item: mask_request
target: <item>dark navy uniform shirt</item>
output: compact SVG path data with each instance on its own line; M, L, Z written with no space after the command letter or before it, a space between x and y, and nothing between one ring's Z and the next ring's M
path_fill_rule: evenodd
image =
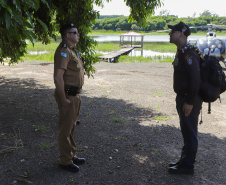
M188 49L183 51L182 49L178 49L175 59L173 63L174 69L174 80L173 78L174 85L173 83L175 93L180 96L185 97L185 102L191 105L193 105L197 95L198 95L201 78L200 80L200 64L199 62L200 58L196 51L193 49Z

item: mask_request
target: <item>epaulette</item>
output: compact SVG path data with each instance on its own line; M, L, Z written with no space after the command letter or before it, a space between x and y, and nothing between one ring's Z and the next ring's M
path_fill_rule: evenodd
M187 44L185 47L181 48L181 52L183 53L187 50L193 49L200 55L201 54L198 48L199 47L197 47L193 45Z
M81 55L79 51L77 49L76 51L77 53L80 58L81 58Z
M63 45L64 48L67 48L67 44L65 42Z

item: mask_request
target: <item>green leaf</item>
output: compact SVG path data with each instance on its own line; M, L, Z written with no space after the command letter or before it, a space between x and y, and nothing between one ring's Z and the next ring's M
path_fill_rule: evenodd
M48 32L48 28L46 24L44 22L37 18L36 20L41 24L45 31L46 32Z
M29 12L25 12L27 15L29 19L30 23L33 23L32 17L30 13Z
M23 25L28 28L32 28L32 26L29 22L25 21L24 20Z
M6 27L8 30L11 25L11 17L7 11L5 13L5 17Z
M33 37L31 35L32 32L28 30L23 30L24 36L25 34L27 38L32 42L32 43L34 47Z
M47 1L45 0L41 0L45 5L46 3L46 5L50 10L50 7Z
M0 4L1 4L3 8L7 9L7 10L11 15L12 13L12 9L8 6L4 0L0 0Z
M32 7L33 8L37 10L39 7L39 0L26 0L26 3Z
M16 6L16 10L17 8L20 12L21 10L21 8L19 0L13 0L13 4Z
M14 39L18 41L20 41L21 37L21 33L20 35L17 29L17 28L14 27L12 23L12 27L11 25L9 32L12 36L13 38Z
M22 25L23 23L23 21L20 15L17 14L16 11L13 11L12 16L12 18L16 20L18 23Z

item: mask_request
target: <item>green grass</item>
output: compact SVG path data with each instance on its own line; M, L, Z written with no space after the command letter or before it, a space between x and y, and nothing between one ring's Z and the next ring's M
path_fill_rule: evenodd
M22 58L22 59L27 61L29 62L34 61L38 61L53 62L54 60L54 52L56 51L50 51L50 53L41 54L35 55L31 55L27 54L23 57Z
M49 148L53 146L53 143L45 142L45 141L40 144L37 145L43 150L44 148L44 150Z
M170 57L167 57L162 59L158 56L154 57L148 57L138 56L134 57L123 55L125 56L120 56L120 57L118 61L118 62L131 63L155 63L159 62L157 63L166 62L171 62L174 60Z
M116 51L122 49L119 45L119 43L98 43L98 44L95 49L97 51L102 51L107 52Z
M176 51L176 45L166 42L147 42L149 43L144 43L143 49L146 50L150 50L160 52L170 52L175 53Z
M113 122L116 123L122 123L126 121L125 119L121 118L113 118Z
M129 31L120 31L106 30L94 30L87 35L119 35L127 32Z
M176 46L173 44L166 42L147 42L149 43L144 43L143 49L146 50L150 50L160 52L171 52L175 53L176 51ZM118 43L98 43L98 46L94 49L97 51L106 51L104 52L116 51L122 49L119 45Z
M167 116L159 116L154 118L156 119L154 120L158 120L165 121L169 120L169 117Z
M215 32L217 36L222 35L226 35L226 31L214 31L213 29L213 32ZM202 35L206 36L207 32L200 31L196 33L190 33L193 35Z
M53 62L54 60L54 55L55 51L59 44L61 40L62 39L58 38L57 39L56 41L52 39L50 44L44 45L46 44L42 44L42 42L37 41L36 43L35 41L34 47L32 43L29 43L27 46L27 53L23 58L22 56L22 60L31 61L42 61ZM47 53L34 55L29 54L29 52L41 52L43 51L47 51Z

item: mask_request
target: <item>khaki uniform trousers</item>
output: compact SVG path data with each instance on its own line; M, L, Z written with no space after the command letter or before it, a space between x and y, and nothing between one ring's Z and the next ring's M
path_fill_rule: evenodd
M60 100L57 94L55 92L54 96L56 101L58 105L59 117L58 137L58 141L60 154L59 160L60 158L60 164L64 165L68 165L72 163L74 159L78 157L75 155L76 151L77 151L75 142L73 136L74 138L74 133L76 122L78 118L80 110L81 104L81 96L77 94L76 96L70 96L66 95L66 98L70 100L71 103L69 111L65 114L62 111L61 105L60 104Z

